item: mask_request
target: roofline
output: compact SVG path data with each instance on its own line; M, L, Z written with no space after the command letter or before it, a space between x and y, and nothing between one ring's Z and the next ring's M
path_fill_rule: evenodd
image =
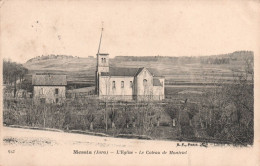
M52 73L36 73L34 74L26 74L29 75L33 75L31 76L39 75L43 75L50 76L48 75L55 76L68 76L66 74Z
M142 67L140 68L138 68L138 69L134 75L134 77L136 77L139 70L139 69L143 68L142 69L141 71L146 67Z
M136 77L145 69L150 73L150 75L154 77L154 74L151 71L150 72L148 68L145 67L141 67L143 69L137 74L138 71L136 72L135 77ZM139 69L140 69L140 68ZM137 74L137 75L136 75Z
M165 78L165 76L154 76L155 78L159 78L157 77L161 78Z
M154 77L154 75L151 71L150 72L148 68L145 68L150 74L151 75Z
M107 53L98 53L95 55L110 55Z
M31 84L34 86L67 86L67 84L65 85L37 85Z
M100 77L129 77L134 78L136 76L116 76L110 75L104 76L100 75Z

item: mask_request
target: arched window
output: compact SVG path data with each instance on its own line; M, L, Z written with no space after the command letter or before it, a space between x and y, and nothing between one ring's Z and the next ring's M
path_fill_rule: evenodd
M115 81L113 81L112 84L112 88L116 88Z
M104 58L104 63L106 63L106 58Z
M121 88L124 88L124 81L121 81Z
M55 88L55 94L59 94L59 89L57 88Z
M43 94L43 88L40 89L40 94Z
M145 78L143 81L143 86L145 86L146 88L147 84L147 80Z
M130 82L130 88L134 87L133 86L133 82L131 80Z
M104 61L104 58L101 58L103 64Z

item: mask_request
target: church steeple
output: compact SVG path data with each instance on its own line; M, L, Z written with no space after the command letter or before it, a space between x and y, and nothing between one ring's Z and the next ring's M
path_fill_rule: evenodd
M100 38L98 50L97 55L97 71L99 75L102 72L109 72L109 54L105 53L100 53L101 44L102 40L103 32L104 28L103 27L103 23L102 21L102 25Z
M103 21L102 24L101 33L100 40L97 54L99 54L101 45L102 38L102 34L104 29L103 26Z
M97 59L96 74L96 91L98 95L99 93L99 88L100 84L99 84L101 73L108 73L109 71L109 54L105 53L100 53L100 51L102 39L104 29L103 26L103 21L102 24L100 39L98 48L97 57L96 55Z

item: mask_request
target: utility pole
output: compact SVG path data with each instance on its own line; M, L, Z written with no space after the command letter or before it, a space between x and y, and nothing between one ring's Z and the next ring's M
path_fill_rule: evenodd
M43 126L45 129L45 125L46 121L45 123L46 116L45 113L46 115L46 106L44 104L43 117Z
M107 120L108 119L107 116L108 116L107 113L107 102L105 98L105 117L106 129L106 133L108 129Z

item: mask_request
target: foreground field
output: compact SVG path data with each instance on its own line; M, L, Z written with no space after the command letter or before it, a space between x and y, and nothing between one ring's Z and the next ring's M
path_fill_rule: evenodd
M222 161L229 161L233 158L234 165L257 165L254 160L247 160L247 155L242 154L250 153L252 158L256 157L253 152L254 148L237 148L230 146L215 144L210 144L191 142L158 141L150 140L125 139L108 137L100 137L87 135L58 132L35 130L13 128L3 127L1 133L4 140L3 145L1 148L2 155L1 156L0 164L5 166L12 165L46 165L123 165L145 165L149 161L150 165L171 165L174 163L178 165L210 165L214 166L221 165ZM212 163L212 160L216 159L216 152L218 160ZM236 153L232 153L230 152L236 149ZM197 160L202 157L203 155L203 160ZM242 157L235 158L239 155Z
M142 140L130 139L115 138L109 137L103 137L88 135L60 132L49 131L37 130L17 128L3 127L3 137L4 145L7 146L41 146L39 147L46 146L67 146L65 145L74 146L72 145L79 146L87 146L88 148L117 147L126 147L130 148L134 146L136 143L142 145L140 144L145 144L154 143L155 141Z

